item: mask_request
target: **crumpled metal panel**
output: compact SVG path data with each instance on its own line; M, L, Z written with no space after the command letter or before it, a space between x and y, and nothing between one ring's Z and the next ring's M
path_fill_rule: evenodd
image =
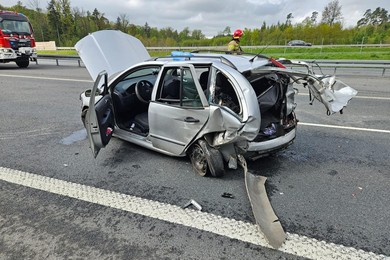
M214 64L215 68L222 70L230 75L230 79L236 87L235 90L237 95L241 102L242 111L240 116L226 108L211 104L210 105L210 116L209 120L201 134L203 135L207 133L216 132L213 142L209 145L216 146L242 140L252 141L256 137L260 127L261 117L256 94L252 87L245 77L238 71L227 66L222 69L219 64ZM211 92L215 91L214 86L215 82L213 79L210 88ZM212 78L216 77L213 71Z
M246 122L242 122L238 117L220 107L211 105L210 108L210 117L208 121L198 136L202 136L211 133L215 133L210 143L211 146L216 147L226 144L240 141L241 140L249 141L253 140L256 136L259 130L259 122L260 118L258 117L249 116Z
M286 239L286 235L281 224L272 207L269 200L265 189L265 185L266 177L252 174L248 171L245 159L241 154L238 157L240 165L243 167L245 176L245 183L247 192L252 208L253 213L260 230L264 235L268 242L273 248L277 249L283 244Z
M327 109L329 114L332 114L338 112L344 108L353 97L357 95L357 91L351 87L347 85L340 80L335 78L335 76L320 75L320 76L307 73L299 72L288 69L280 68L259 68L252 71L252 73L257 74L267 74L271 72L271 71L289 76L298 82L306 82L311 94L319 101L324 104Z
M332 76L321 79L322 85L317 82L314 83L314 86L309 86L312 90L315 86L315 90L312 92L319 101L323 103L328 110L330 114L338 112L344 108L348 103L350 99L357 95L357 91L350 87L340 80L336 79L335 76ZM314 94L318 92L319 96Z

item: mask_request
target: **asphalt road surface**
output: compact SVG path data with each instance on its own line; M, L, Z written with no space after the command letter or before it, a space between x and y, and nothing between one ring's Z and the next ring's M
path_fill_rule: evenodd
M325 259L387 259L390 255L390 200L388 194L390 183L390 76L365 75L364 71L348 72L338 71L342 80L359 91L342 114L327 116L324 106L317 102L310 106L306 89L302 89L297 97L298 106L296 110L300 123L296 140L289 148L274 155L247 163L250 171L267 177L266 188L271 203L288 237L286 243L278 250L269 248L256 228L245 188L242 170L230 171L222 178L206 178L195 175L188 158L176 158L162 155L114 138L106 148L101 151L97 158L93 159L80 118L79 94L93 84L85 68L65 62L60 66L45 60L26 69L18 69L15 64L0 64L0 259L298 259L302 258ZM202 212L195 208L181 209L191 199L202 205ZM230 193L234 198L224 198L222 193Z

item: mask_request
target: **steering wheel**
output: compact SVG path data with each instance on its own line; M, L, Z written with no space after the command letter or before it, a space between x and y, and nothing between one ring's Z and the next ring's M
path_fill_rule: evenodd
M135 92L137 97L141 102L145 103L149 103L151 99L151 96L153 88L153 84L150 82L146 80L141 80L136 84L135 88Z

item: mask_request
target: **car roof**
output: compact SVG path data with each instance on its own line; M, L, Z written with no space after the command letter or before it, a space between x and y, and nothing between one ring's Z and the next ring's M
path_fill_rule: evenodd
M265 56L253 54L247 54L239 55L224 53L210 53L188 52L176 52L169 56L165 56L153 58L152 60L162 60L170 62L180 61L183 62L188 62L193 64L210 63L221 63L229 66L233 68L242 73L242 72L250 70L268 64L268 60Z

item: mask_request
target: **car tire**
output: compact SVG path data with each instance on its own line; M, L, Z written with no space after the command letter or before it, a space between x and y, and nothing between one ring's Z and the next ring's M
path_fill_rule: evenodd
M220 152L216 149L208 145L205 140L198 140L198 142L193 145L190 156L191 161L195 172L201 176L206 176L221 177L225 174L224 163L223 158Z
M29 60L27 59L17 59L16 62L17 66L21 68L27 68L29 65Z

